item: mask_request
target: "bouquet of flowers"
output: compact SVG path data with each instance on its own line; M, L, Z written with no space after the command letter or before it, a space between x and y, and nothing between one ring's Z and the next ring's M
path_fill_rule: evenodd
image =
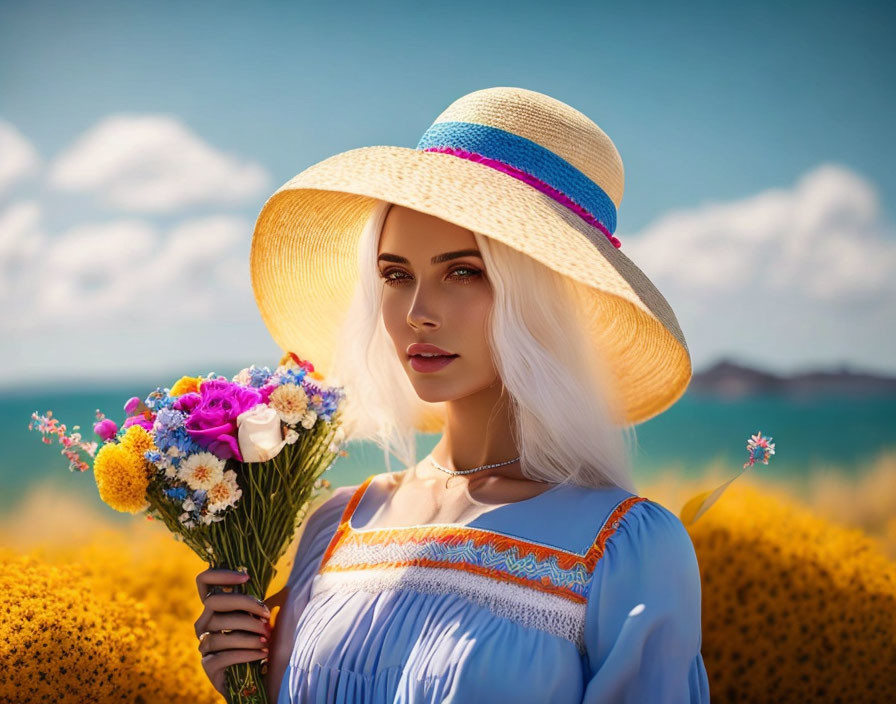
M232 588L263 601L275 572L275 565L289 545L311 499L330 483L321 477L338 456L348 454L341 448L345 438L340 419L344 389L326 386L310 363L288 353L276 368L249 366L231 379L213 374L202 377L183 377L170 388L159 387L142 400L134 396L123 407L128 416L120 426L99 411L93 430L103 443L84 440L79 432L68 433L49 410L44 416L34 412L28 428L40 431L46 444L56 434L72 471L86 471L90 459L101 499L116 510L158 520L214 568L249 571L253 579ZM262 679L267 665L255 661L232 665L225 670L230 702L268 702Z

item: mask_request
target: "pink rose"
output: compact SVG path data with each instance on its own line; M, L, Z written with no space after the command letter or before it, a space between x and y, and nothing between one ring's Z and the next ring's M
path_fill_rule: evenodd
M184 423L185 429L195 442L221 459L235 458L239 461L243 461L238 442L238 416L261 402L261 395L257 389L240 385L223 378L203 380L198 394L187 394L181 397L178 402L186 400L180 410L190 413Z
M195 407L199 405L201 398L200 394L196 392L190 392L177 398L173 405L173 408L186 414L191 413Z

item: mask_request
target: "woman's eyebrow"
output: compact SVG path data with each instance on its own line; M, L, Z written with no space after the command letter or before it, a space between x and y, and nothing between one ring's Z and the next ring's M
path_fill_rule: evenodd
M450 252L442 253L431 258L431 263L435 264L464 256L474 256L482 258L479 250L473 249L467 249ZM406 258L390 253L383 253L378 256L378 261L388 261L398 263L407 264L411 263Z

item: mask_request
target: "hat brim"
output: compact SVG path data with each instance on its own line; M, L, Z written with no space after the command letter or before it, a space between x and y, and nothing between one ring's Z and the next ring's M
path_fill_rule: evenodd
M692 376L690 353L673 310L648 277L598 230L552 198L525 183L488 166L447 154L394 146L369 146L338 153L305 169L278 189L265 203L257 219L249 258L254 295L263 321L279 346L311 361L325 376L330 373L336 336L357 284L357 243L377 199L424 212L488 236L533 257L554 270L584 284L593 295L589 313L589 333L609 372L624 424L638 424L666 410L682 396ZM421 429L431 432L442 427L429 418Z

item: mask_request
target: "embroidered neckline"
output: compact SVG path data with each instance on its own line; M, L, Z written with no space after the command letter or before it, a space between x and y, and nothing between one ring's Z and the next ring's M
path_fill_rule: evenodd
M634 504L648 500L644 497L633 495L619 501L606 517L591 545L582 553L565 549L491 529L459 524L428 524L417 526L402 526L381 528L355 529L351 526L350 520L368 487L376 475L371 475L362 483L351 497L344 509L336 530L322 558L321 566L326 565L330 556L340 544L349 539L370 543L383 543L392 540L417 542L435 539L441 542L454 542L471 540L478 544L491 543L501 545L504 549L515 546L520 554L532 553L542 559L550 555L556 556L560 566L565 569L583 561L592 571L603 554L605 542L618 528L623 517ZM531 501L562 486L558 484L543 493L523 501Z

